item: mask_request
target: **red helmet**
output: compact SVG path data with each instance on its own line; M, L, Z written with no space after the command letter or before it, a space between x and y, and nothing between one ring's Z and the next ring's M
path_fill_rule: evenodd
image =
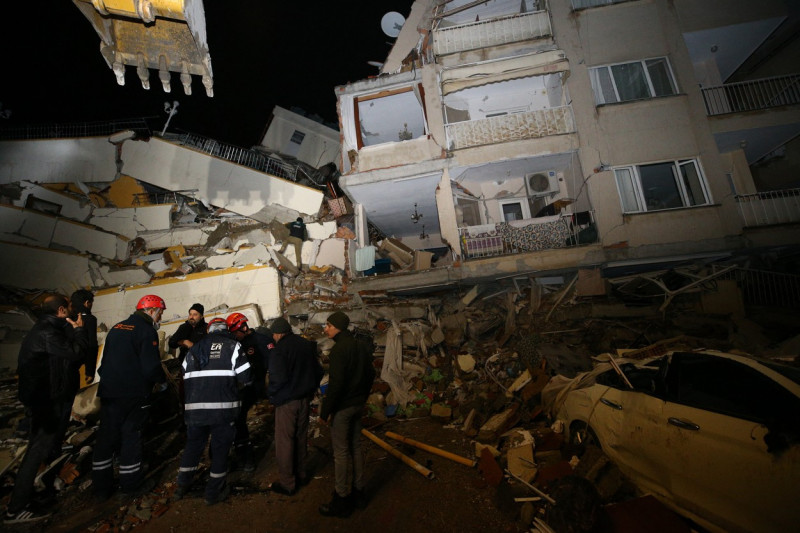
M223 331L227 331L228 327L225 319L217 317L213 319L208 323L207 328L207 332L209 333Z
M234 313L227 317L226 322L228 328L230 332L234 332L239 330L243 326L247 325L247 317L240 313Z
M166 309L165 303L163 299L156 295L146 295L140 299L136 307L137 310L152 308Z

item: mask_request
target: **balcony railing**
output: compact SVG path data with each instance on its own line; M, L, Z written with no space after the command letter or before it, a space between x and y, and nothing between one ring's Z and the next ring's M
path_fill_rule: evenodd
M579 213L549 216L504 223L490 224L475 226L459 227L462 256L466 259L473 259L577 246L597 242L597 233L591 210Z
M632 0L572 0L573 10L579 10L588 8L614 4L619 3L626 2Z
M548 11L537 11L529 13L511 15L484 21L479 21L436 29L434 33L434 53L438 56L463 51L540 38L552 35Z
M752 227L800 222L800 189L788 189L786 190L761 192L747 195L737 195L736 199L745 227Z
M800 74L789 75L727 84L715 87L703 88L702 92L708 116L710 116L766 109L776 107L796 104L800 104Z
M0 140L23 140L94 137L99 136L107 136L123 130L134 130L139 137L147 137L151 136L151 130L145 118L129 119L87 122L59 123L40 124L7 128L0 128Z
M164 138L171 141L228 161L279 177L295 181L297 180L297 166L266 155L256 150L242 148L199 135L191 133L175 134L167 133Z
M571 133L575 131L574 120L571 105L551 108L460 122L451 123L446 125L448 144L451 150L456 150L470 147Z

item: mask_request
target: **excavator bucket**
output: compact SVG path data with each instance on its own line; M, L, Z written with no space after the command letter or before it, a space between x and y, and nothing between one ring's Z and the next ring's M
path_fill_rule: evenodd
M157 70L164 91L169 93L171 89L171 72L180 72L180 80L187 95L192 95L191 75L201 76L208 97L213 97L213 80L211 63L206 36L205 15L202 0L72 0L94 28L101 39L100 52L116 76L119 85L125 85L125 65L134 66L144 89L150 89L150 69Z

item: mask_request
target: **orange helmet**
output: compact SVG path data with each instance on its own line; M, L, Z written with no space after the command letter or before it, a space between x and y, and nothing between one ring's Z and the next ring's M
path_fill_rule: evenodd
M227 317L226 322L228 328L231 333L237 331L247 324L247 317L240 313L234 313Z
M165 303L163 299L156 295L146 295L140 299L136 307L137 310L152 308L166 309Z
M207 328L207 332L210 333L223 331L227 331L228 327L225 319L217 317L213 319L208 323Z

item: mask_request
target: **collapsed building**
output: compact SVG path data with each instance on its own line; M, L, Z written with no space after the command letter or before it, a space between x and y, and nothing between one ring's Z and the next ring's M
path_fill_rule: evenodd
M670 10L660 2L438 2L418 0L377 77L336 87L340 131L277 107L259 147L244 149L192 134L154 134L145 122L111 123L80 129L67 126L0 142L0 261L4 290L0 367L14 368L21 339L34 320L28 309L44 291L93 288L100 332L126 317L142 294L157 293L168 303L161 330L164 343L183 321L192 302L204 303L207 318L241 311L256 325L282 315L312 337L331 309L345 308L355 324L375 338L382 379L369 403L373 417L432 414L485 444L505 443L492 451L528 482L535 477L514 454L534 454L530 436L505 433L516 425L532 423L541 413L537 403L549 373L573 375L591 365L588 357L570 358L577 345L590 347L592 354L647 345L681 332L681 327L648 334L647 324L630 331L607 322L633 316L645 323L677 307L742 318L750 306L797 307L799 284L796 273L800 196L785 171L796 151L799 122L795 75L779 59L787 52L767 37L784 34L795 20L780 1L725 10L678 1ZM277 236L282 224L303 217L309 231L299 260ZM727 330L715 338L719 348L759 349L768 344ZM724 32L727 44L744 35L758 35L758 46L705 53ZM698 335L713 319L682 329ZM610 305L586 303L610 295L620 299ZM677 345L694 348L709 344L681 338ZM755 57L776 57L761 68ZM563 329L557 343L543 341ZM663 33L632 31L657 26ZM537 435L553 436L546 426Z

